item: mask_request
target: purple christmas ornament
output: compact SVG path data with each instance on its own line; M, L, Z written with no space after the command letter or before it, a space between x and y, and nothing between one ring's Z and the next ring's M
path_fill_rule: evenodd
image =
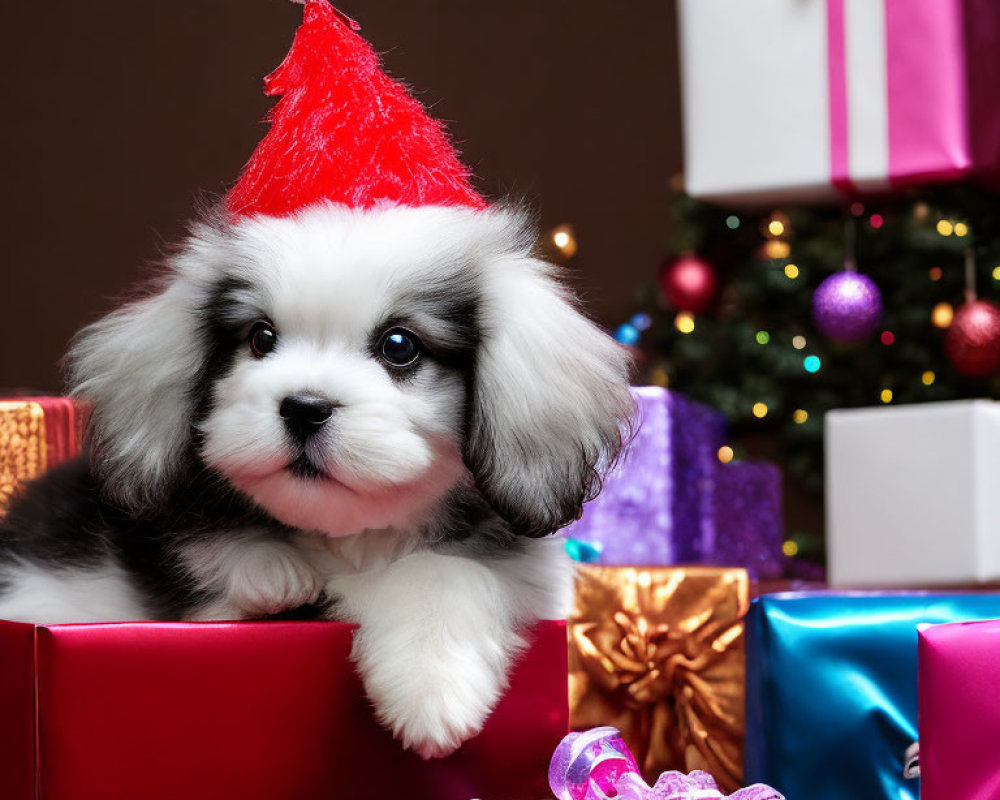
M873 333L881 321L883 310L881 294L877 286L871 278L853 271L846 270L834 274L825 279L814 292L812 300L812 312L817 327L821 333L834 340L846 342L862 341Z
M726 800L713 778L707 772L696 770L689 774L673 771L663 773L652 788L646 784L631 753L625 745L618 730L611 727L598 727L585 732L567 734L557 748L550 764L549 777L550 787L558 800L660 800ZM730 794L729 800L784 800L783 795L761 783Z

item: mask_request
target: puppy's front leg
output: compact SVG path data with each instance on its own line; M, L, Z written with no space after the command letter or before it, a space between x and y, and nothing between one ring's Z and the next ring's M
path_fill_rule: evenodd
M445 756L478 732L506 686L507 667L523 642L516 630L516 617L509 578L483 561L425 551L404 557L380 571L337 578L327 591L340 599L339 613L360 624L352 654L378 717L406 747L426 758Z
M322 581L304 555L290 543L265 532L248 531L222 534L212 540L189 544L182 551L181 560L196 586L208 599L185 617L190 620L252 619L267 616L316 602L321 595Z

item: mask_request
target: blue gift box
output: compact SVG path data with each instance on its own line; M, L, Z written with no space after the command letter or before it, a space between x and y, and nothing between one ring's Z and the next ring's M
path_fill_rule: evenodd
M768 594L752 602L747 621L747 698L745 782L766 782L792 800L919 800L919 781L903 775L906 748L917 740L917 650L919 625L1000 617L1000 594L949 594L922 592L823 592Z

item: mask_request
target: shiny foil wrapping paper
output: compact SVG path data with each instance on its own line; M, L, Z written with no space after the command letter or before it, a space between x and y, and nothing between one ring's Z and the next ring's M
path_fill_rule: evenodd
M983 593L957 594L918 592L818 592L767 595L752 602L747 621L746 781L765 782L793 800L917 800L921 795L920 780L903 776L906 749L917 739L918 675L918 625L1000 617L1000 595ZM958 800L969 795L954 794L948 800Z
M511 671L509 685L480 732L448 757L425 760L405 749L376 720L350 658L354 626L336 622L101 623L36 626L0 620L0 799L5 800L347 800L532 800L546 796L548 763L567 729L565 624L546 620L525 633L529 644Z
M724 441L725 427L723 415L680 394L657 387L640 387L632 389L638 408L637 431L620 463L605 479L601 494L585 506L582 518L565 531L569 537L585 544L597 563L613 565L651 565L702 564L746 567L754 577L773 578L781 576L785 560L782 554L781 474L777 467L763 462L719 463L718 450Z
M921 800L959 800L965 798L1000 798L1000 695L997 690L1000 673L1000 620L929 626L919 632L919 715Z
M47 469L75 455L80 448L76 409L69 399L57 397L0 399L0 517L4 516L4 509L11 497L23 483L39 476Z
M744 672L743 627L748 601L748 577L744 569L703 567L660 567L642 568L582 565L578 571L574 609L568 621L570 725L576 730L608 725L619 729L649 782L666 770L706 770L729 793L742 785L742 756L744 725Z

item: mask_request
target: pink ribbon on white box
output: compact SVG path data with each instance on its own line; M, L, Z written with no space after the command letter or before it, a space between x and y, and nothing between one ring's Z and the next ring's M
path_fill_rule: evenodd
M968 78L970 51L974 35L989 35L997 20L995 13L968 24L966 14L974 14L973 3L961 0L826 0L830 129L830 173L833 186L847 193L885 189L894 184L961 177L974 165L973 143L970 128L972 118L995 119L997 115L972 106L989 100L985 92L975 92Z
M1000 93L1000 3L990 0L754 0L679 0L685 140L685 182L694 197L732 202L805 202L894 187L957 179L973 173L1000 178L1000 118L994 100Z

